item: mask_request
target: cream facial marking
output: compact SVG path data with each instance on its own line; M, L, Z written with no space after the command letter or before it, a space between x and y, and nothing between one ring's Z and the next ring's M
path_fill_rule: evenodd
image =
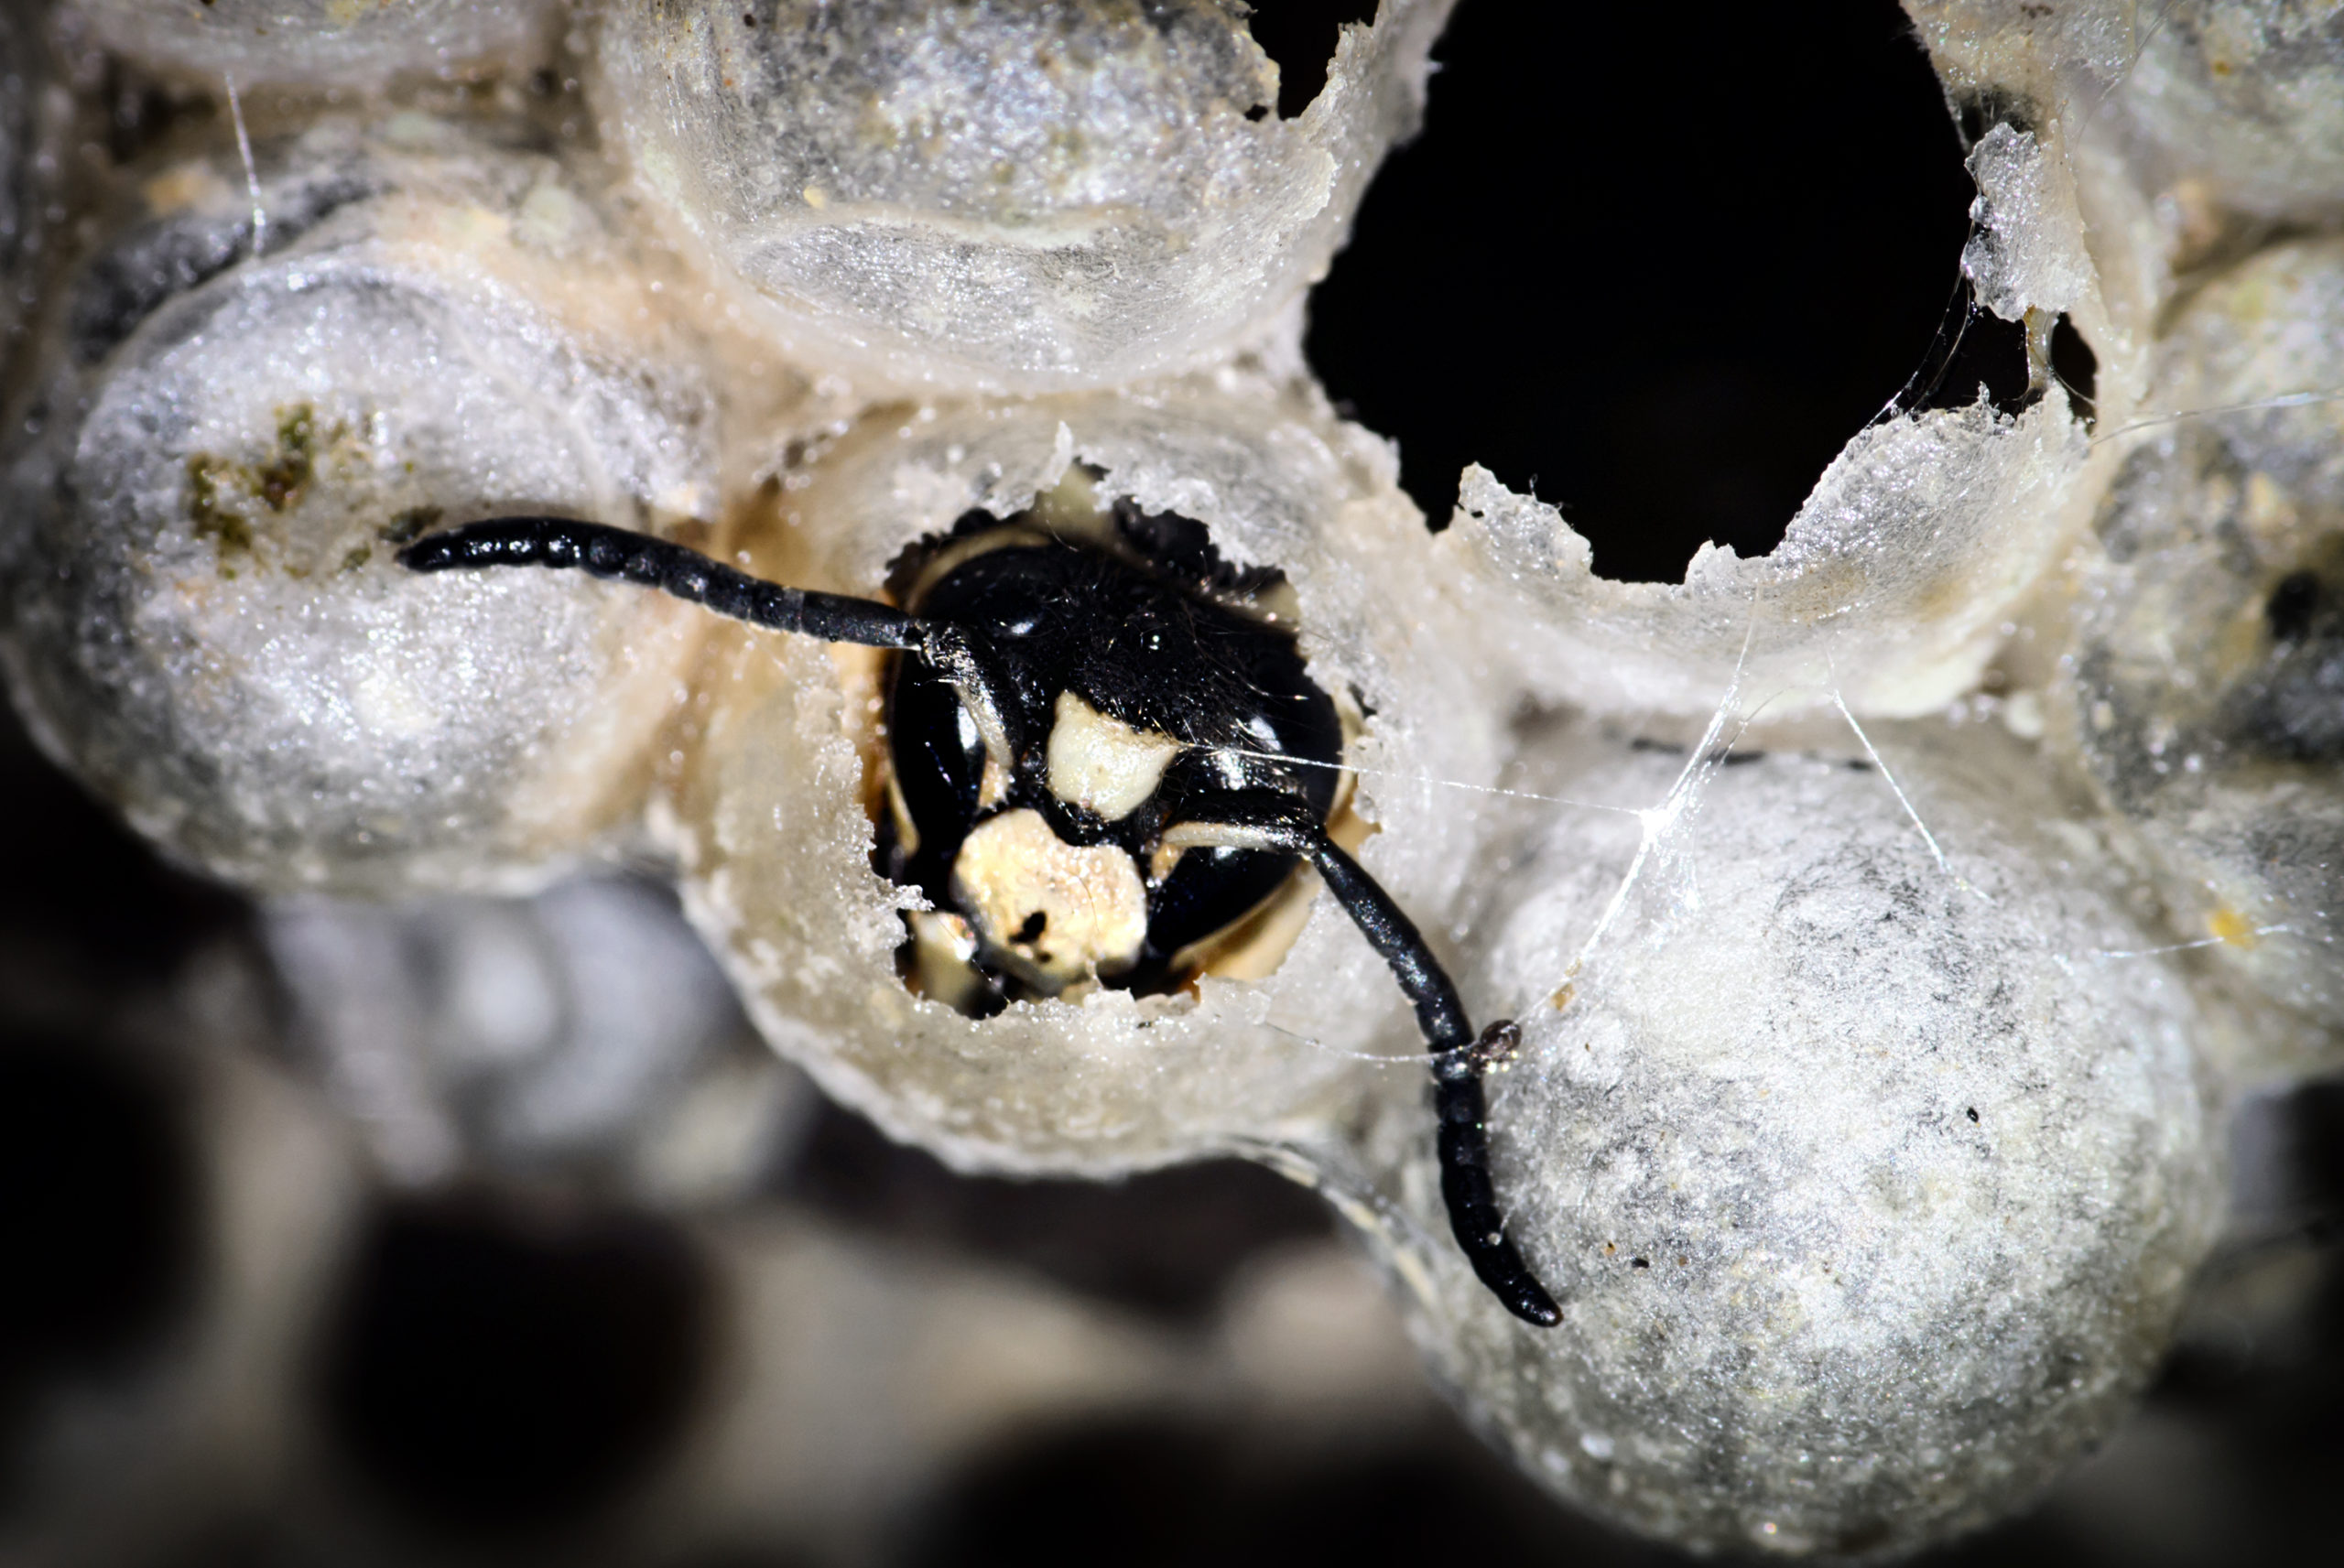
M1167 766L1183 748L1180 741L1159 731L1139 730L1097 710L1071 691L1060 691L1056 700L1054 720L1047 743L1047 784L1052 794L1061 801L1081 807L1110 822L1123 819L1147 801L1157 788Z
M1018 808L990 818L967 834L952 866L955 887L982 941L1016 966L1032 985L1049 991L1129 967L1140 956L1149 924L1146 893L1137 868L1126 852L1112 844L1074 847L1060 840L1036 809Z

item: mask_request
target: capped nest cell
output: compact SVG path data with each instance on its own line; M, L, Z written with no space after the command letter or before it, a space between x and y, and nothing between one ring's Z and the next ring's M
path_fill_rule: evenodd
M1383 153L1418 124L1430 46L1449 11L1448 0L1385 0L1373 26L1343 27L1322 90L1297 119L1278 116L1278 69L1248 33L1243 7L1222 0L1097 0L1042 5L941 5L909 0L833 5L816 0L664 0L608 8L601 38L602 101L641 181L720 268L771 303L772 327L803 362L900 385L1032 392L1123 384L1208 357L1235 339L1262 333L1325 269Z
M1529 1474L1635 1528L1703 1550L1895 1556L2021 1505L2104 1435L2154 1369L2222 1208L2218 1108L2196 1046L2207 1029L2186 974L2132 915L2131 889L2087 805L2046 787L2029 747L1992 723L1955 728L1936 718L1798 752L1639 745L1587 719L1541 724L1507 775L1511 799L1476 884L1504 888L1466 928L1472 989L1521 1019L1520 1054L1492 1083L1497 1173L1525 1255L1568 1306L1558 1328L1529 1328L1503 1313L1446 1244L1428 1137L1403 1094L1376 1134L1326 1159L1323 1179L1392 1260L1423 1348Z
M668 716L700 626L678 607L617 591L522 579L425 586L395 565L396 548L444 519L524 506L577 508L703 534L715 504L707 390L657 319L600 220L550 160L431 124L396 123L388 137L331 120L262 155L255 199L230 147L146 170L112 242L80 264L49 321L37 428L10 473L13 647L20 698L40 739L172 852L252 888L368 891L505 885L580 852L640 809L650 738Z

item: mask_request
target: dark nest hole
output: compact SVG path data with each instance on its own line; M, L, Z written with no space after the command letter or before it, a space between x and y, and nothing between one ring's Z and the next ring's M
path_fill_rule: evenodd
M1829 460L1930 362L1970 226L1964 143L1922 49L1895 0L1850 0L1817 7L1519 5L1462 0L1438 48L1425 133L1391 160L1367 196L1351 243L1310 300L1309 356L1335 397L1366 426L1399 441L1403 482L1437 528L1449 521L1460 467L1478 460L1512 487L1560 504L1608 578L1674 581L1705 539L1753 555L1771 550ZM2024 378L2024 361L2002 352L1986 380Z
M1324 88L1341 25L1348 23L1372 24L1378 0L1254 0L1248 26L1254 40L1279 68L1280 81L1275 111L1280 119L1293 119L1303 114ZM1264 118L1269 106L1253 109L1250 117Z
M496 1539L578 1526L624 1500L671 1455L700 1409L714 1344L713 1283L702 1260L671 1223L619 1210L543 1206L509 1195L471 1192L387 1203L363 1238L324 1343L318 1383L324 1424L349 1469L406 1524L461 1538Z
M190 1119L186 1087L165 1063L97 1041L0 1024L0 1257L6 1260L7 1286L0 1291L0 1506L16 1500L26 1425L41 1396L60 1386L134 1372L174 1344L200 1294L204 1274L203 1201L206 1184Z

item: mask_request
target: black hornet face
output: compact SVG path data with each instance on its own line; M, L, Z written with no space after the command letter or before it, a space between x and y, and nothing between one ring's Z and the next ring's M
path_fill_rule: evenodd
M1447 975L1405 914L1330 836L1344 737L1334 702L1308 678L1278 602L1276 573L1232 570L1215 557L1198 524L1120 504L1110 526L1057 533L1036 517L969 516L927 558L904 593L906 607L770 584L649 535L566 519L525 516L474 523L419 540L399 557L415 571L513 565L570 568L646 585L759 626L897 652L889 706L890 774L878 856L887 875L924 891L934 908L913 916L906 969L919 988L973 1013L1095 983L1156 991L1183 986L1308 866L1385 961L1412 1005L1433 1056L1438 1157L1453 1232L1479 1276L1517 1316L1545 1326L1560 1314L1505 1236L1489 1170L1482 1072L1505 1055L1516 1031L1503 1022L1476 1035Z
M949 621L985 651L994 674L980 691L966 691L921 657L898 656L890 691L888 812L881 826L880 870L928 894L936 911L913 915L906 968L919 988L974 1012L1093 982L1147 993L1182 986L1233 946L1266 906L1300 889L1295 851L1201 841L1196 825L1216 821L1221 801L1282 797L1323 827L1341 797L1343 730L1333 701L1308 677L1291 630L1258 601L1210 592L1213 572L1233 580L1187 520L1143 517L1126 504L1107 544L1072 543L1030 525L975 514L914 579L908 605L921 618ZM1129 544L1193 530L1201 574L1182 581ZM1282 589L1276 574L1253 574L1256 590Z

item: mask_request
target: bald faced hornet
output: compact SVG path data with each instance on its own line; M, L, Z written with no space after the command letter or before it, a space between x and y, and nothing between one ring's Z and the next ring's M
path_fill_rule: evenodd
M767 583L679 546L611 526L537 515L480 521L422 538L398 557L414 571L508 566L565 568L645 585L756 626L892 651L887 795L877 857L885 874L925 893L933 910L914 914L906 975L920 989L974 1014L1093 984L1145 991L1175 989L1195 978L1218 941L1276 900L1307 863L1393 971L1431 1050L1443 1194L1456 1238L1481 1279L1517 1317L1546 1326L1559 1311L1506 1238L1489 1171L1483 1074L1516 1036L1511 1022L1475 1033L1453 985L1408 917L1329 834L1345 738L1336 705L1308 676L1290 625L1248 603L1248 591L1275 589L1276 573L1232 571L1211 552L1200 524L1123 504L1112 530L1084 537L974 513L917 568L895 604Z

